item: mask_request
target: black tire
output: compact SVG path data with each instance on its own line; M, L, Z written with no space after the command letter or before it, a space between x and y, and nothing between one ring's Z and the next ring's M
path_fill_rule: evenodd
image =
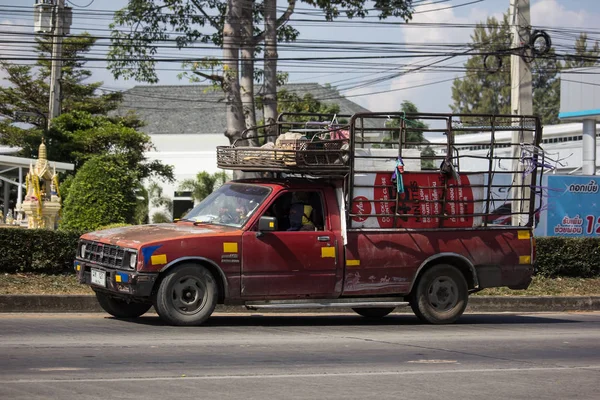
M216 306L218 295L218 289L215 279L207 269L201 266L188 264L180 266L169 272L161 282L154 298L154 305L158 314L163 320L172 325L185 326L199 325L209 318Z
M464 276L458 269L452 266L440 264L433 267L424 272L413 289L410 298L410 304L412 309L415 314L421 321L432 324L447 324L455 322L463 313L466 308L468 300L468 287Z
M377 319L382 318L394 311L395 307L379 307L377 308L352 308L356 313L364 317L372 319Z
M152 305L146 303L128 302L124 300L115 298L106 293L100 292L96 292L96 297L102 309L111 315L117 318L128 319L136 318L146 313L150 309Z

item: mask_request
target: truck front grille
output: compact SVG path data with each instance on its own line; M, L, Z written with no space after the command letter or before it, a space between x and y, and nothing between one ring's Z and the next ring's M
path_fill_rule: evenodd
M87 261L108 267L119 268L123 268L127 266L128 261L125 256L126 254L125 249L119 247L119 246L89 241L80 241L78 252L78 256ZM81 247L85 245L85 252L82 257Z

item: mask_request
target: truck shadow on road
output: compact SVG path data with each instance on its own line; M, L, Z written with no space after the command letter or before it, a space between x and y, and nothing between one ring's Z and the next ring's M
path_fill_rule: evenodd
M264 314L236 315L218 314L211 317L202 325L195 328L214 327L272 326L373 326L409 326L424 325L414 315L404 314L393 314L381 319L370 319L359 316L345 315L335 315L329 314L325 315L303 314L274 315L265 313ZM547 315L492 314L468 314L461 317L454 325L429 325L433 328L469 325L500 325L521 324L525 325L538 324L558 324L583 322L575 318L575 315L566 313L558 318L557 314ZM167 326L156 314L147 314L146 316L136 319L130 320L130 322L143 325L162 326Z

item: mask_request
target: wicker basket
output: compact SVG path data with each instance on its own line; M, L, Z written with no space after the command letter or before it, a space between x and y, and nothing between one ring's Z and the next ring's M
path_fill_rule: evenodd
M302 151L306 150L309 144L310 140L306 139L281 139L276 142L276 146L274 150L275 154L275 158L281 160L285 165L292 166L299 165L303 165L303 160Z
M337 174L346 172L348 168L347 161L347 140L333 140L313 141L306 139L282 139L277 143L277 147L266 148L248 147L221 146L217 147L217 161L219 168L226 169L253 171L299 172L303 173L322 174L333 173Z

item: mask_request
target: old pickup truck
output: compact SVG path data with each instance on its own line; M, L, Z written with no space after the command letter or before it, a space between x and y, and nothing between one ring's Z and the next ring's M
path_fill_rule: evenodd
M518 130L537 147L542 130L536 117L522 117L520 125L514 126L514 116L482 116L470 126L463 115L459 126L453 122L461 116L430 114L409 115L368 113L353 115L346 126L320 125L307 126L280 117L277 136L298 130L301 136L258 148L235 144L217 149L220 168L271 173L269 177L234 180L224 184L179 220L172 223L124 227L88 233L80 238L75 266L80 282L92 287L103 310L118 318L136 318L153 307L163 320L172 325L199 325L208 319L218 304L243 305L251 309L285 309L347 307L368 318L382 318L399 306L410 306L420 321L436 324L455 322L466 309L469 293L491 287L527 288L532 278L535 244L532 232L536 203L535 182L541 172L536 170L496 170L502 159L515 159L511 146L524 146L523 142L499 146L493 132L483 162L468 160L469 155L453 144L457 131L481 129L482 124L493 131ZM426 164L417 144L404 140L411 128L410 120L435 119L444 121L448 141L444 148L435 149ZM368 127L375 133L389 117L400 119L397 148L377 148ZM510 198L497 199L493 173L520 173L522 184L511 183ZM486 216L505 201L512 201L516 224L492 224ZM347 134L326 135L342 128Z

